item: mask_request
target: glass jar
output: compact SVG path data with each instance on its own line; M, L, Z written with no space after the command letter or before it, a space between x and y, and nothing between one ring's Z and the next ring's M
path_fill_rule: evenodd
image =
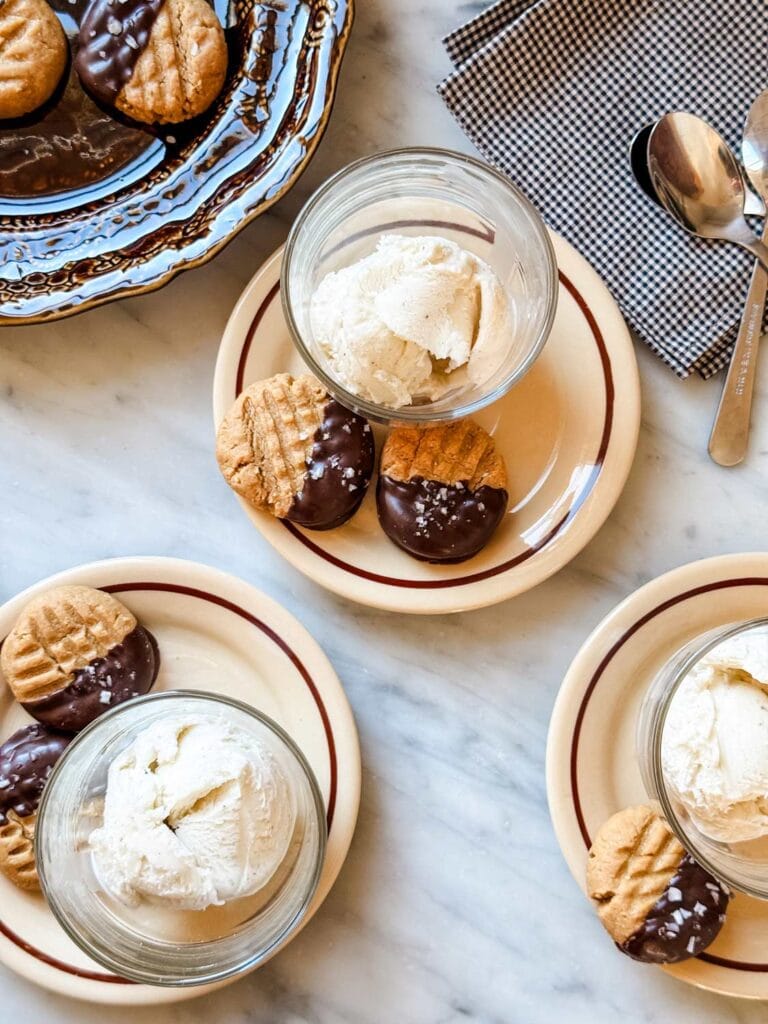
M760 899L768 899L768 838L726 842L708 835L700 826L665 775L662 754L663 737L672 701L680 686L696 666L723 642L755 630L768 631L768 617L716 628L699 636L680 649L670 658L651 683L641 706L637 727L636 741L638 761L646 791L655 800L680 841L696 861L729 886Z
M314 776L301 751L277 724L244 703L209 693L185 691L155 693L126 702L103 714L77 736L57 763L47 783L39 809L36 830L36 857L41 886L50 908L66 932L87 955L115 974L150 985L187 986L214 982L245 972L262 962L298 929L316 890L324 859L326 840L325 807ZM229 725L248 734L269 752L286 779L295 823L291 839L281 864L264 888L255 894L201 910L183 910L141 900L139 907L128 907L115 898L99 881L89 844L89 835L102 824L108 770L114 759L148 727L164 720L183 720L191 717Z
M559 288L555 256L547 230L535 208L505 176L474 158L438 149L404 149L371 156L349 165L323 184L300 211L288 238L282 262L281 291L284 313L296 347L311 370L340 403L377 422L436 422L468 416L501 397L528 372L545 344L554 320ZM503 363L480 385L467 383L434 400L394 409L361 398L342 387L314 337L310 320L310 301L323 276L371 254L383 233L442 236L484 260L494 270L507 294L512 318L512 341Z

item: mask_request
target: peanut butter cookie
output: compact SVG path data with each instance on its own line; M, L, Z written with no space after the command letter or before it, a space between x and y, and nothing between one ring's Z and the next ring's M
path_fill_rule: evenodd
M159 654L155 640L122 603L107 593L84 586L64 586L49 591L32 600L23 610L3 645L0 660L3 674L15 697L34 718L52 728L73 732L78 731L111 706L149 691L159 670Z
M0 748L0 870L18 886L25 889L39 888L34 851L34 835L39 801L50 773L69 742L71 737L34 723L17 731Z
M508 502L506 469L492 439L484 429L470 420L432 427L397 427L390 433L382 452L377 494L377 509L382 528L394 543L417 559L438 563L461 562L477 554L487 543L503 517Z
M75 66L83 85L102 103L114 107L134 120L150 124L178 123L204 113L222 89L227 69L227 48L223 30L214 11L205 0L92 0L81 22Z
M659 964L674 963L696 956L710 945L722 928L730 894L726 887L693 860L677 839L662 816L649 806L641 805L628 808L612 816L599 830L590 850L587 871L588 894L595 903L601 921L621 951L640 961Z
M18 118L34 111L51 97L62 77L69 59L67 41L61 25L55 14L44 0L4 0L0 7L0 119Z
M253 384L242 393L220 425L217 437L217 457L222 472L229 485L253 506L311 529L330 529L345 523L358 508L365 495L374 466L374 444L371 429L367 422L332 399L314 377L280 374Z

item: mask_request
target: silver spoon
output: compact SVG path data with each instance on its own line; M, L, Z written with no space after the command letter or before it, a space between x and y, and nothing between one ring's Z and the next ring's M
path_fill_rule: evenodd
M768 284L768 275L759 262L755 262L744 310L709 442L709 452L714 461L723 466L734 466L744 460L748 445L753 391ZM746 118L742 146L742 160L753 186L764 199L768 199L768 91L764 91L754 102ZM768 219L763 226L762 241L768 243Z
M658 205L662 205L654 188L648 165L648 141L656 122L652 122L640 128L630 144L630 165L637 183L646 196ZM745 189L744 215L761 218L766 215L766 207L762 199L749 188Z
M663 116L652 129L648 144L649 169L655 192L663 205L687 231L701 237L731 242L751 252L768 269L768 246L757 239L744 218L745 188L737 160L720 135L700 118L684 112L676 112Z

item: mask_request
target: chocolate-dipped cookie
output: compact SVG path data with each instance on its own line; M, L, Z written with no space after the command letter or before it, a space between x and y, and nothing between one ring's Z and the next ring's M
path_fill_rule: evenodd
M0 870L19 887L32 890L39 888L34 852L34 834L38 807L43 789L54 766L72 737L38 724L33 724L20 729L0 746Z
M383 448L377 490L377 507L380 525L392 541L416 559L437 563L455 563L471 558L487 544L503 517L508 501L506 469L492 439L484 429L469 419L454 423L427 428L399 427L392 430Z
M294 378L288 374L280 374L249 386L236 401L220 425L217 436L217 457L222 473L230 486L253 506L311 529L324 530L340 526L355 513L364 498L374 467L374 445L372 431L366 420L334 401L315 378L305 375Z
M50 98L62 78L68 59L68 46L61 24L45 0L4 0L0 7L0 118L5 119L21 117L34 111Z
M214 11L205 0L92 0L80 24L75 68L84 86L96 99L138 121L150 124L177 123L199 115L209 107L222 88L227 68L227 50L223 30Z
M0 661L4 677L17 699L33 718L54 729L75 733L112 706L147 692L155 681L159 668L159 652L154 638L122 603L107 593L84 586L64 586L49 591L32 600L22 611L15 625L3 643Z
M658 964L676 963L698 955L712 943L723 925L730 895L728 889L695 861L685 850L662 817L652 807L641 805L628 808L612 816L600 829L589 852L587 871L588 894L595 903L601 921L621 951L639 961Z

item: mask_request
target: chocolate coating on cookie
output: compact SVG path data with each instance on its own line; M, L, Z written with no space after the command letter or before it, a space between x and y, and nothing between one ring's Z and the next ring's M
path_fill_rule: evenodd
M80 25L75 67L83 84L93 96L107 104L113 104L125 84L131 79L138 59L147 46L152 29L164 0L94 0L87 9Z
M217 460L227 483L251 505L278 518L290 520L308 528L324 530L339 526L353 515L363 499L373 471L375 458L373 435L366 421L331 398L319 381L307 374L296 377L284 373L252 383L244 390L224 417L217 432Z
M638 805L625 808L610 817L599 829L589 851L586 876L588 892L595 904L600 920L620 950L635 959L650 963L663 964L675 963L698 955L713 941L723 924L729 897L728 889L691 858L655 805Z
M486 544L503 517L508 501L506 468L492 438L480 425L470 419L427 427L395 427L383 447L377 491L377 507L380 524L391 540L416 559L437 563L457 563L472 557Z
M100 657L75 671L71 682L61 689L43 698L21 704L30 715L51 728L76 733L111 707L137 696L147 693L157 678L160 662L159 650L154 636L145 628L137 625L122 641Z
M316 431L301 491L295 496L286 518L307 528L325 530L340 526L356 512L364 497L373 472L375 453L372 431L366 420L332 399L325 406L322 423Z
M202 114L213 102L224 84L228 57L224 31L208 0L93 0L81 24L75 67L86 89L103 103L112 106L131 119L148 124L178 123Z
M639 930L618 947L633 959L648 963L663 964L676 963L696 956L710 945L722 928L730 896L728 890L686 853L667 887L648 914Z
M0 825L7 822L9 812L13 811L19 818L25 818L35 813L45 784L55 764L70 741L71 737L48 728L41 724L32 724L18 730L0 746Z
M377 509L380 522L387 536L409 554L420 560L436 563L457 563L473 557L485 546L501 521L507 506L508 498L506 490L485 486L472 491L466 483L448 484L416 477L403 481L380 475L377 487Z

